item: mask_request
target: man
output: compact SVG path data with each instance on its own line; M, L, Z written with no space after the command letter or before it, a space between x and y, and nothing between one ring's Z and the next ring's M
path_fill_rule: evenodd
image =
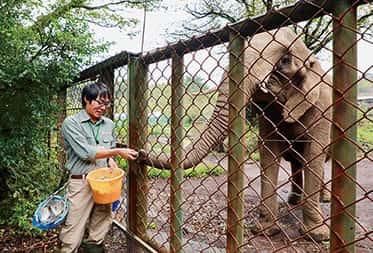
M110 105L110 92L104 83L94 83L84 87L81 93L83 109L76 114L68 117L63 122L61 131L67 156L66 167L70 173L67 196L70 204L70 209L64 225L60 233L60 239L62 243L61 253L77 252L87 229L88 235L86 248L85 252L104 252L103 246L103 241L112 224L111 209L111 204L95 204L93 198L91 190L85 176L91 171L97 168L105 167L116 168L117 166L112 157L119 156L128 160L134 160L137 156L136 150L125 148L116 148L116 140L113 122L102 115Z

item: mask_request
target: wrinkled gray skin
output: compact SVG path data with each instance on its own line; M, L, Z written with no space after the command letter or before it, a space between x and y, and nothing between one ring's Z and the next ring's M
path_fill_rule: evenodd
M272 235L280 231L277 220L278 214L278 205L275 192L277 187L279 166L282 157L291 162L293 182L289 202L300 203L299 193L305 196L303 204L303 220L302 231L315 240L320 241L330 238L328 227L323 223L323 217L319 201L323 175L325 156L325 150L330 140L330 122L326 118L331 119L331 82L314 56L297 35L287 28L283 28L271 32L256 34L249 42L249 46L245 51L245 64L247 72L247 77L244 81L244 91L252 101L259 114L259 125L260 143L261 185L261 203L259 209L260 218L256 225L252 228L253 232L261 232ZM191 144L186 147L183 162L184 169L196 166L213 148L224 140L228 134L228 97L229 79L226 72L218 89L219 94L214 111L204 130ZM159 155L140 153L145 164L160 168L170 169L170 158L164 154ZM304 187L302 180L302 169L304 176Z

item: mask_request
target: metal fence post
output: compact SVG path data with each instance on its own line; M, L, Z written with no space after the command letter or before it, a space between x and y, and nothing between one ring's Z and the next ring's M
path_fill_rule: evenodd
M356 83L357 77L357 59L356 12L356 7L351 5L351 1L347 0L336 1L333 13L335 17L333 21L333 80L334 84L333 101L334 105L333 118L332 141L335 142L332 147L332 192L331 215L331 237L330 252L355 252L354 237L355 239L355 225L354 221L356 205L354 204L356 197L356 186L354 182L356 175L356 149L355 145L357 134L356 122L357 114L356 110L352 105L357 105L357 87Z
M144 148L146 143L147 127L147 120L146 103L148 86L147 79L148 66L144 64L138 57L129 57L129 88L129 124L129 130L129 148L139 149ZM129 162L128 181L128 220L127 222L129 230L138 236L143 239L146 235L147 223L147 169L145 165L131 161ZM136 246L136 244L134 240L129 239L128 246L128 252L139 252L140 248Z
M242 252L241 246L243 242L243 221L244 199L243 188L244 178L245 148L244 142L245 116L245 93L243 92L244 78L244 52L245 40L236 32L232 30L230 33L229 52L229 101L229 147L228 172L228 202L227 225L227 252Z
M182 183L184 172L182 166L183 144L182 146L183 134L183 117L184 113L182 99L185 92L183 81L183 75L184 67L183 56L179 56L174 54L172 58L172 81L171 112L172 112L171 119L171 179L170 204L171 208L170 217L171 221L170 238L170 252L182 252L183 233L182 229L183 219L183 212L181 206L183 200Z

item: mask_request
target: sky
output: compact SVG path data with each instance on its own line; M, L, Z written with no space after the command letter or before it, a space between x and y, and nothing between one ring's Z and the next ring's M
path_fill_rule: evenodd
M166 8L161 8L155 11L147 11L145 21L144 51L148 51L158 47L162 47L167 45L166 30L177 23L182 21L186 14L182 9L182 7L186 2L190 2L191 0L186 1L184 0L163 0L162 6L168 7ZM103 36L108 40L115 42L115 45L111 47L108 56L111 56L122 51L128 51L136 53L141 52L141 46L144 12L143 10L130 10L125 14L131 17L136 17L140 21L136 28L137 35L132 38L129 38L126 33L118 31L118 29L111 29L95 27L99 38Z
M166 33L167 29L171 29L180 25L186 18L186 13L182 8L186 2L193 2L193 0L164 0L162 4L163 6L167 6L167 9L161 8L155 11L148 11L146 15L144 43L144 52L152 50L159 47L163 47L167 45L167 40ZM136 17L141 21L136 28L138 32L136 36L130 38L123 32L118 31L117 29L95 28L98 38L103 37L107 40L115 43L106 54L102 55L98 60L99 61L107 58L123 51L127 51L135 53L141 52L141 47L144 10L131 10L126 13L129 17ZM358 69L363 72L367 71L373 75L373 63L372 59L373 49L373 44L363 40L358 43ZM325 69L331 67L331 55L327 56L321 57L322 65ZM197 54L201 60L206 57L206 53L201 52ZM208 67L209 63L206 63L206 71L214 67ZM190 70L190 72L195 72L195 70ZM212 61L211 64L217 64Z

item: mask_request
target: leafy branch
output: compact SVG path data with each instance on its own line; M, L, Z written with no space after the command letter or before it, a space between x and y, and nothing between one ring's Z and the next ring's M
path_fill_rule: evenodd
M168 31L172 38L176 40L182 38L187 38L196 34L200 34L212 29L220 28L227 23L233 23L243 19L262 14L269 11L275 11L275 9L287 6L296 2L296 0L284 0L280 1L266 0L227 0L223 1L215 0L203 0L190 5L185 5L185 11L189 14L189 18L182 24L180 28L173 31ZM332 21L330 16L327 15L308 21L306 26L299 24L294 24L293 29L298 32L302 31L305 43L310 49L317 53L328 43L332 40L332 30L331 25ZM359 6L358 25L358 29L361 31L365 30L363 35L372 38L371 29L366 29L371 26L371 17L373 13L370 9L370 4Z

